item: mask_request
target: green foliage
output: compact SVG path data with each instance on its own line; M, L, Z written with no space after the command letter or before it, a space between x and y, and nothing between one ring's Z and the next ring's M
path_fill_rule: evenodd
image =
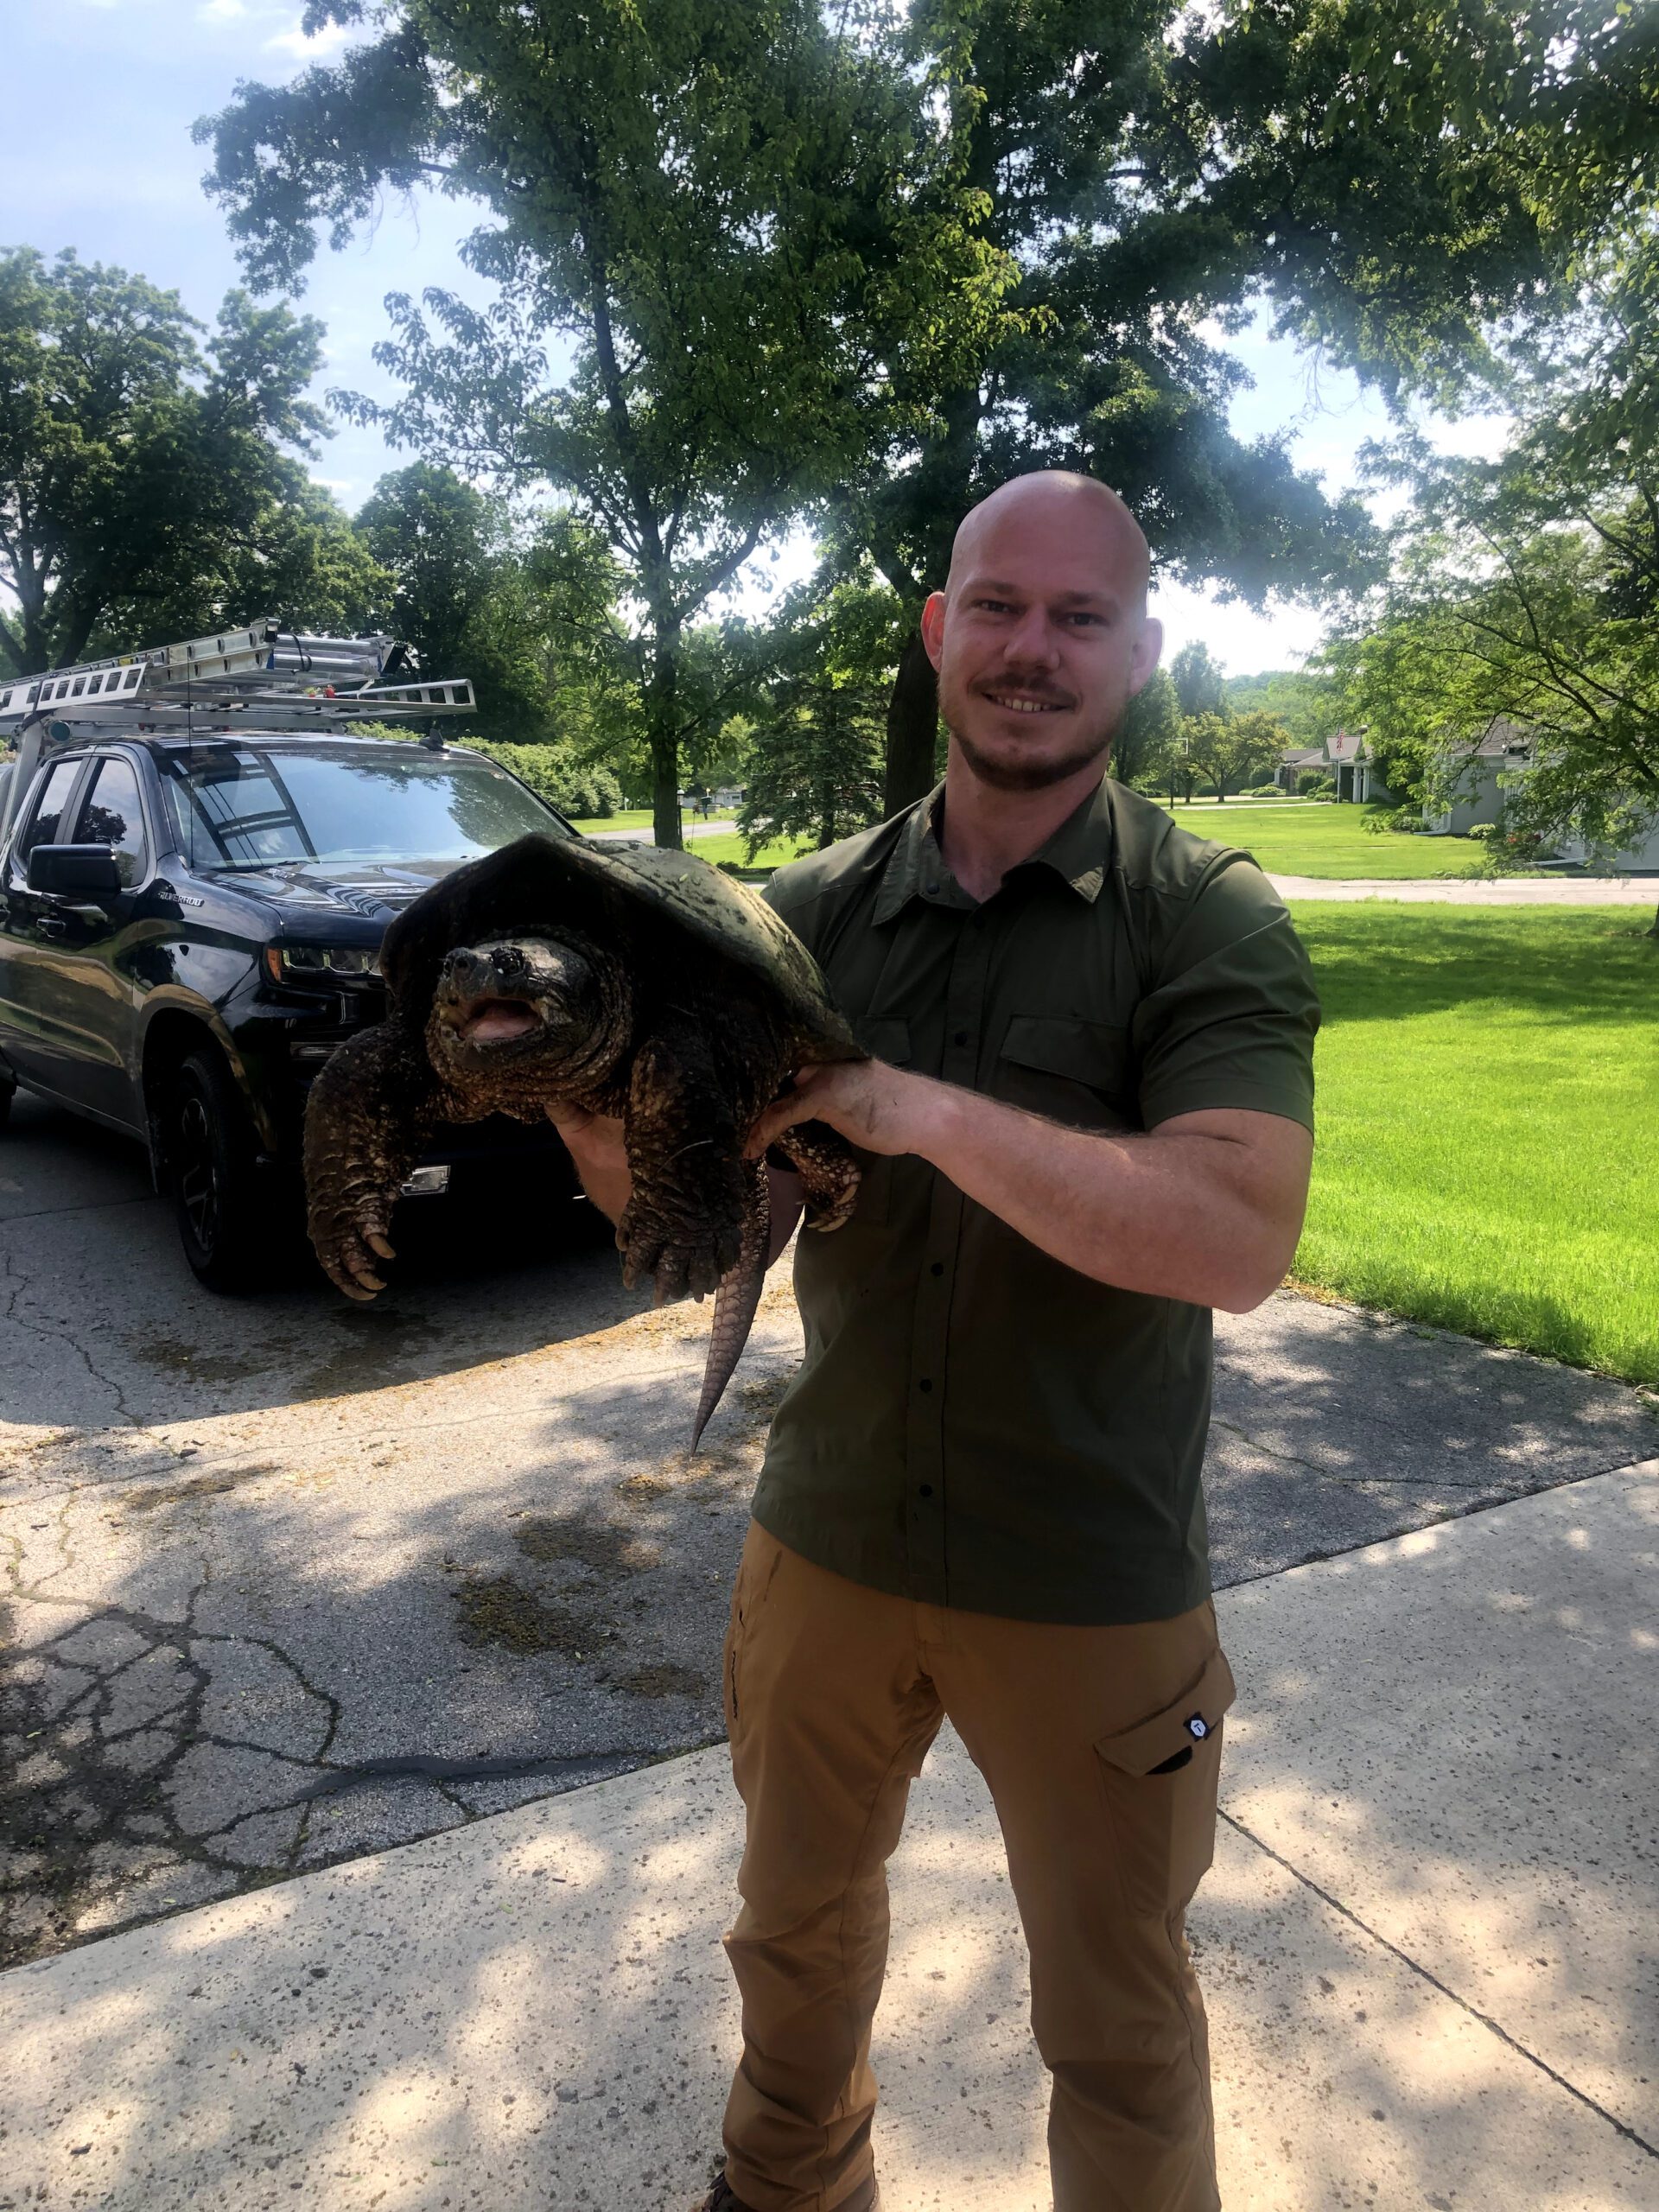
M1139 790L1150 791L1166 788L1180 728L1180 707L1175 687L1168 671L1160 667L1129 702L1123 723L1115 740L1110 758L1111 772L1119 780Z
M813 0L597 0L584 10L460 9L406 0L376 10L378 39L282 88L244 86L226 112L200 130L216 146L210 188L226 200L256 282L293 285L325 220L336 244L376 207L381 188L436 169L492 218L468 239L467 258L502 287L497 308L480 317L452 296L391 302L395 336L379 353L408 395L391 410L349 403L412 444L522 488L547 483L569 494L614 553L641 613L636 694L652 764L658 841L677 842L680 748L700 709L681 697L687 632L798 504L842 479L860 444L858 393L868 372L865 295L905 300L947 346L954 301L927 274L973 275L949 242L963 232L951 188L903 210L914 251L899 256L879 217L917 137L905 95L858 8L830 25ZM549 372L551 340L572 359L567 375Z
M1334 796L1336 789L1335 778L1327 772L1319 771L1301 771L1296 776L1295 785L1297 796L1304 798Z
M1232 716L1212 711L1184 717L1179 727L1185 743L1187 762L1193 772L1210 785L1217 800L1226 798L1230 786L1236 791L1243 783L1279 760L1287 742L1283 726L1274 715L1256 710Z
M566 747L552 744L521 744L476 739L468 734L461 742L498 760L531 789L568 816L582 819L607 818L621 810L622 793L617 778L605 766L581 761Z
M1328 680L1316 669L1300 671L1276 671L1225 678L1222 694L1228 709L1236 715L1257 710L1271 714L1285 725L1287 747L1300 747L1319 744L1334 724L1330 715Z
M1182 716L1189 720L1204 715L1223 716L1227 711L1224 693L1224 671L1201 640L1190 640L1175 653L1169 667Z
M789 607L772 634L773 670L749 728L743 771L747 796L737 818L751 859L761 848L788 836L809 839L820 849L881 818L885 692L900 648L904 616L893 593L866 580L842 584L816 605Z
M91 650L125 648L233 626L272 613L302 628L360 627L382 582L372 561L335 505L284 446L310 454L323 427L319 412L301 397L320 359L321 326L231 292L205 348L177 296L122 270L16 248L0 254L0 653L20 672L75 660Z
M1643 939L1636 918L1603 910L1507 910L1500 914L1422 906L1298 903L1294 919L1310 952L1325 1016L1318 1046L1319 1132L1307 1221L1294 1269L1297 1280L1373 1306L1651 1384L1659 1382L1659 1159L1650 1136L1659 1120L1659 1050L1652 1014L1659 947Z

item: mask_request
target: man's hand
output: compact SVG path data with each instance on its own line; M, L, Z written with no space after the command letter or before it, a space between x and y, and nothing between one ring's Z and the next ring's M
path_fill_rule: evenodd
M548 1116L570 1154L588 1197L614 1223L619 1221L632 1193L632 1176L626 1148L623 1122L620 1117L597 1115L563 1101L548 1107Z
M798 1071L791 1091L766 1108L755 1122L746 1148L750 1157L759 1156L785 1129L807 1120L821 1120L861 1148L880 1155L925 1152L942 1099L950 1087L874 1060L853 1063L808 1064Z

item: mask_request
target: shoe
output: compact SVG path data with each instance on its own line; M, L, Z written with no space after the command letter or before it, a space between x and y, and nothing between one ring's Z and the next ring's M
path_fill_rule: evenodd
M709 2193L696 2208L696 2212L751 2212L733 2192L722 2172ZM882 2212L879 2186L869 2202L868 2212Z
M722 2174L716 2181L712 2190L696 2208L696 2212L750 2212L750 2208L746 2207L732 2190Z

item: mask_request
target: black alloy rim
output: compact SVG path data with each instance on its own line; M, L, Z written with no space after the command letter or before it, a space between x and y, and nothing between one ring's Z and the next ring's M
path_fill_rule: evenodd
M192 1093L183 1102L178 1122L179 1199L194 1241L205 1255L213 1251L219 1223L219 1195L210 1120L204 1100Z

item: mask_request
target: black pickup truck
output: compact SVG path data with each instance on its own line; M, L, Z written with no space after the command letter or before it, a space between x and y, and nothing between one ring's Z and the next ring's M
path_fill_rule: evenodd
M303 1103L309 1082L333 1049L384 1011L378 950L389 919L447 870L530 831L575 836L569 823L493 760L462 750L381 739L243 733L223 736L140 735L73 746L40 766L0 861L0 1123L19 1085L145 1142L157 1186L175 1198L185 1253L200 1279L215 1289L242 1292L270 1279L273 1254L291 1243L300 1209L299 1159ZM411 1180L411 1195L474 1190L507 1166L578 1195L569 1159L550 1128L496 1121L441 1130Z

